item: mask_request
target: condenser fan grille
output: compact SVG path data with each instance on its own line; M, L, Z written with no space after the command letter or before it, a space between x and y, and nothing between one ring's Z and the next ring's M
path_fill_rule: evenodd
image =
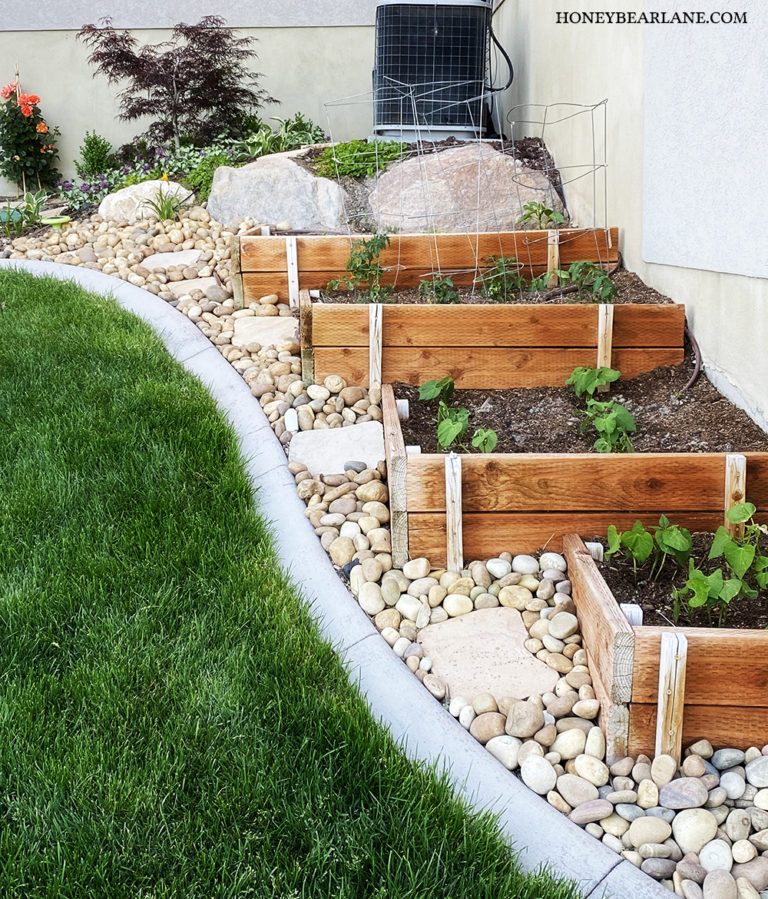
M479 1L467 4L386 4L378 6L376 14L376 63L374 71L374 130L397 128L460 129L479 131L482 127L486 44L490 10L486 2Z

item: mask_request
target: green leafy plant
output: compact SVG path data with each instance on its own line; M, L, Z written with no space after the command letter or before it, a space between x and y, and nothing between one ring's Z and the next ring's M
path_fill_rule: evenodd
M445 402L449 401L453 396L455 389L454 379L450 374L440 379L433 379L420 386L419 391L419 400L429 400L437 398Z
M528 286L529 293L543 293L550 289L557 287L563 287L570 278L569 272L564 270L554 269L539 276L532 278ZM551 287L549 283L552 278L557 278L557 283Z
M449 375L439 379L432 379L419 387L419 400L438 399L437 420L437 442L441 449L449 449L455 442L468 453L468 449L460 440L468 430L469 420L469 411L464 407L451 408L447 404L454 395L455 385L453 377ZM491 428L477 428L472 436L471 445L482 452L492 452L498 441L498 434Z
M150 208L157 216L160 221L171 220L177 218L184 202L184 198L179 197L179 195L170 191L165 191L159 190L154 199L147 199L143 203Z
M232 164L231 158L225 154L217 154L210 156L204 157L189 174L185 180L197 195L198 202L202 202L208 199L215 173L219 167Z
M685 567L691 554L692 542L690 531L675 524L671 524L665 515L660 515L659 524L653 528L653 534L637 519L630 530L619 532L614 525L609 526L607 533L607 548L605 552L606 561L619 551L632 561L636 580L639 568L651 557L652 563L647 576L652 580L658 577L667 558L671 557L681 567Z
M529 202L523 205L523 212L520 221L525 224L535 222L539 230L566 223L566 218L559 212L551 209L541 202Z
M623 405L611 400L602 402L589 397L586 410L578 413L586 418L581 427L582 434L591 425L597 431L598 436L593 445L594 450L601 453L622 452L633 452L634 448L629 435L636 432L636 424L633 416Z
M386 302L392 291L392 287L381 283L384 271L379 262L380 253L391 243L387 234L378 234L369 239L358 239L352 242L349 258L345 266L349 276L341 279L329 281L328 288L332 290L338 289L343 285L349 289L361 292L361 302Z
M419 285L419 292L430 304L454 304L460 302L460 296L454 285L451 276L433 275L432 277L421 281Z
M21 93L17 74L16 80L0 88L0 174L19 185L24 193L36 183L38 188L55 183L58 173L53 166L59 154L55 145L59 132L58 128L51 129L43 118L39 106L40 99L37 95Z
M0 222L2 230L6 237L12 237L19 236L29 228L40 223L43 209L50 196L43 190L39 190L35 193L29 192L25 194L21 205L11 208L10 201L2 211Z
M585 294L592 302L607 303L611 302L618 292L615 285L606 271L599 265L587 260L573 262L569 267L568 273L571 283L576 286L580 295Z
M593 396L599 387L607 385L616 381L620 378L620 371L607 367L602 366L598 368L582 367L575 368L570 377L564 382L568 386L573 386L576 395L579 399L585 395Z
M275 130L265 123L259 123L257 128L249 132L242 138L231 142L233 154L237 160L246 160L261 156L295 149L305 145L323 142L327 138L322 129L300 113L296 113L291 119L271 118L280 126Z
M475 279L475 283L479 283L483 294L498 302L505 302L512 293L520 291L523 287L523 279L521 274L522 266L515 257L506 257L502 255L490 255L484 260L485 270Z
M498 435L496 431L490 428L478 428L475 432L472 438L472 445L477 448L482 452L487 453L492 452L495 448L498 442Z
M324 150L315 161L315 171L322 177L335 178L341 176L356 178L372 177L386 168L388 164L403 157L407 151L407 144L398 142L354 140L337 144Z
M80 158L75 163L76 172L80 178L92 177L105 172L116 165L116 157L112 150L110 142L93 131L87 131L79 150Z

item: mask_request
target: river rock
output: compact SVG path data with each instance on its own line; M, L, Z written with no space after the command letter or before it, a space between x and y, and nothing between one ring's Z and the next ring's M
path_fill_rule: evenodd
M674 809L689 809L702 806L708 801L708 790L699 778L682 777L671 781L662 787L659 793L659 804L664 807Z
M704 899L738 899L738 893L735 879L725 870L717 869L710 872L705 879L703 886L703 895Z
M505 730L508 735L523 739L531 737L543 727L545 723L544 715L540 708L532 702L520 701L515 703L508 709Z
M599 795L596 787L581 777L573 774L565 774L558 777L556 784L556 789L572 808L588 801L598 799Z
M489 752L510 771L515 770L518 765L518 758L519 752L522 742L516 738L505 734L499 736L493 737L485 744L485 748Z
M544 796L556 786L557 775L551 763L539 756L530 755L521 764L520 775L524 783L532 790L540 795Z
M658 818L647 816L642 816L637 818L631 823L628 834L631 844L636 848L643 844L650 843L662 843L672 834L672 829L668 823Z
M648 858L642 862L641 869L644 873L657 880L663 880L671 877L675 870L675 862L670 859L660 858Z
M693 808L680 811L672 822L672 830L674 838L683 853L698 853L703 846L715 837L718 826L716 818L710 811L700 808Z
M601 787L607 784L609 779L609 771L606 765L600 760L587 754L583 754L576 757L573 762L575 773L596 787Z
M712 765L719 770L724 770L742 764L744 761L745 755L744 751L733 748L725 748L717 750L713 753L710 760Z
M574 808L572 812L568 816L571 821L581 826L593 822L599 821L609 816L613 809L612 804L602 799L594 799L582 803Z
M730 846L723 840L719 839L715 839L704 845L699 852L699 862L707 871L720 870L730 871L733 865L733 858Z
M747 879L759 892L768 889L768 858L761 856L747 863L734 865L731 871L732 876L736 879L743 877Z
M504 734L505 717L497 712L488 712L476 716L472 722L470 728L471 735L479 742L484 745L493 738L501 736Z
M768 787L768 756L761 756L751 761L746 765L745 772L747 781L753 786L760 788Z
M677 770L677 762L672 756L665 754L660 754L654 758L651 767L651 778L660 789L672 780Z

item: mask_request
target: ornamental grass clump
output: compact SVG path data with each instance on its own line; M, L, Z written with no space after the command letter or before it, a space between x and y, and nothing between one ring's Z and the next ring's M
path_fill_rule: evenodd
M19 185L22 194L36 185L38 189L54 183L58 174L53 166L59 155L55 145L60 129L50 127L44 119L39 107L40 99L38 95L21 93L18 75L16 79L0 89L0 174Z

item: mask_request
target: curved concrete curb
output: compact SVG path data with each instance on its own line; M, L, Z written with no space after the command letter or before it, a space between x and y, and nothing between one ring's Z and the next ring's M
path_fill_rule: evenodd
M94 293L111 297L123 308L147 322L161 338L170 354L205 385L237 434L248 474L258 494L259 511L270 521L276 552L294 582L300 587L325 638L331 642L377 718L401 744L410 758L446 771L455 790L473 809L497 814L501 830L519 852L520 864L529 871L546 863L556 874L578 881L585 897L652 899L670 895L668 891L572 823L514 777L476 741L427 692L383 640L336 575L306 516L284 453L263 412L240 376L190 320L146 291L96 271L50 263L0 259L0 269L13 269L73 282Z

